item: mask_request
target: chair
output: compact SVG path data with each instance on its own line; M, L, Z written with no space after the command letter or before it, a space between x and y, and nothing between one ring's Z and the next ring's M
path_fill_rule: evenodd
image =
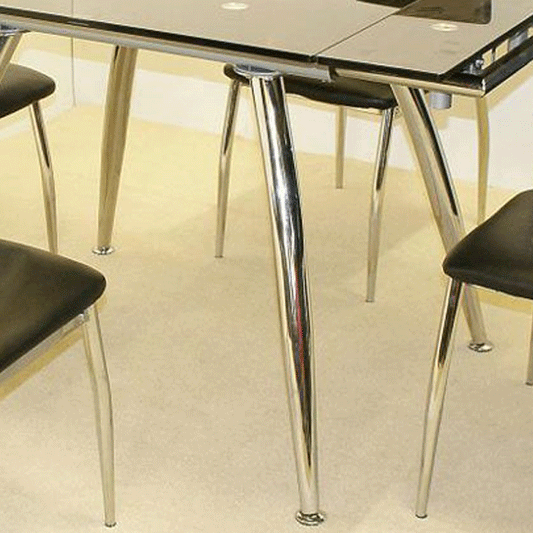
M462 286L466 283L533 300L533 189L517 195L497 212L461 240L447 255L443 264L444 272L451 278L448 285L433 363L428 393L424 425L421 466L416 507L416 515L421 518L426 517L431 478L434 465L437 442L450 363L450 346L455 323ZM533 386L533 340L531 342L526 383Z
M384 180L394 115L396 110L396 100L389 85L341 77L334 77L331 82L327 82L289 75L283 77L286 93L337 106L336 119L336 188L343 188L344 153L346 122L346 107L377 112L381 115L381 124L373 177L368 236L367 281L366 302L373 302L375 298L379 245L384 188ZM248 79L239 73L234 66L226 64L223 72L231 81L223 129L219 162L217 215L215 257L219 258L223 256L229 186L229 176L239 94L241 85L249 85ZM488 159L488 110L484 99L478 98L476 109L478 120L479 165L478 218L484 219L487 189Z
M55 89L55 82L47 76L34 70L18 65L10 64L7 69L0 83L0 118L10 115L26 107L29 108L38 154L40 164L48 242L50 252L57 253L58 248L57 223L55 189L50 153L40 105L40 100L52 94Z
M114 492L113 427L110 389L97 312L94 304L103 292L106 284L104 277L93 269L63 257L38 249L6 241L0 240L0 381L3 383L11 379L44 353L46 349L77 327L82 327L85 349L95 401L98 440L105 512L105 524L112 527L115 523Z

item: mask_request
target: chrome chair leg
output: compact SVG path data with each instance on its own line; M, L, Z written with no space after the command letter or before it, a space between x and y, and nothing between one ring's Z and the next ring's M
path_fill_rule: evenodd
M341 189L344 187L344 176L345 154L346 119L347 115L346 107L342 106L338 106L336 112L336 188Z
M300 495L300 508L295 518L303 525L316 525L325 520L319 510L319 500L317 466L317 444L315 374L311 317L299 192L296 164L282 78L278 74L262 70L244 69L243 73L249 75L262 150L269 199L278 287L281 328L292 431Z
M391 85L397 101L399 105L414 146L436 223L438 227L445 250L449 251L464 235L464 225L460 208L442 146L435 126L424 97L423 91L398 85ZM466 287L463 307L472 338L469 347L477 352L485 352L493 348L488 341L478 296L473 287Z
M229 178L233 145L235 133L235 129L238 107L240 89L241 83L237 80L233 80L230 86L222 135L219 162L217 209L216 242L215 243L215 257L219 258L223 257L224 244L228 202L229 184Z
M85 321L83 325L83 333L84 343L94 397L98 443L100 458L100 463L103 493L105 525L111 527L116 524L115 511L114 464L114 448L112 402L110 386L97 311L95 306L91 306L85 313Z
M431 480L434 464L437 443L441 420L451 357L451 347L462 286L461 282L451 279L449 282L443 308L442 316L429 385L425 415L420 473L416 506L416 517L421 518L427 517L427 507Z
M480 224L485 220L486 216L487 192L488 186L489 145L489 126L488 105L485 97L476 98L477 131L478 141L478 224Z
M379 250L379 246L384 190L384 180L389 150L392 127L394 115L394 108L383 110L380 129L372 187L371 201L369 223L368 251L367 264L367 287L366 302L374 302L375 296Z
M29 108L33 131L35 139L41 171L41 176L47 232L49 250L53 253L58 253L57 210L54 177L50 152L44 125L40 103L35 101Z
M97 246L92 251L97 254L104 255L114 252L111 243L119 186L124 154L133 83L137 54L137 49L116 46L110 67L106 100L101 159L101 172Z

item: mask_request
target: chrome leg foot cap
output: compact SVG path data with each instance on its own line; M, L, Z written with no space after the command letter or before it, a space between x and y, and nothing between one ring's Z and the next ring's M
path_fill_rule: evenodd
M415 516L419 519L426 519L428 515L427 514L427 513L422 515L420 514L416 514Z
M493 345L489 342L483 342L477 343L473 341L469 343L468 347L472 350L479 353L485 353L490 351L493 349Z
M95 255L108 255L112 254L115 250L115 248L111 246L97 246L92 250Z
M111 528L115 527L117 524L116 520L115 522L111 523L107 523L106 521L105 525L106 527Z
M322 512L306 514L301 511L297 511L295 519L296 518L297 522L303 525L308 526L316 526L322 524L325 520L325 516Z

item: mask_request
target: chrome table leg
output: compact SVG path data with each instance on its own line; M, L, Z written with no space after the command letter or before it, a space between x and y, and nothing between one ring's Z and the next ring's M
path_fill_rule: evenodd
M345 106L338 106L336 110L336 153L335 157L336 163L336 188L341 189L344 187L344 167L345 163L346 123L347 112Z
M423 91L398 85L392 85L395 96L400 107L413 143L435 219L446 251L448 251L461 239L465 232L459 205L442 146L436 129L424 97ZM464 296L464 306L465 314L472 338L469 348L481 352L489 351L492 347L487 338L478 297L473 287L465 287Z
M478 140L478 224L482 224L486 217L487 191L488 187L489 142L489 128L488 105L485 97L476 98L477 132Z
M116 206L125 146L127 128L131 99L131 95L137 55L137 49L116 46L110 67L106 100L103 136L101 156L101 174L97 245L93 250L95 254L104 255L112 253L113 249L111 243Z
M374 302L375 296L377 273L377 266L379 254L379 247L384 190L384 181L391 136L395 108L383 110L382 115L373 180L369 221L368 251L367 264L367 283L366 302Z
M325 520L319 510L319 500L317 470L317 443L315 377L311 314L309 298L297 172L282 78L276 73L242 67L242 73L249 76L261 145L269 199L278 287L281 328L290 414L300 496L300 509L295 517L303 525L316 525Z
M240 90L241 83L237 80L233 80L229 89L225 118L223 128L219 161L217 208L216 235L215 248L215 257L219 258L223 257L229 188L229 178L233 145L235 133L235 127L237 115Z

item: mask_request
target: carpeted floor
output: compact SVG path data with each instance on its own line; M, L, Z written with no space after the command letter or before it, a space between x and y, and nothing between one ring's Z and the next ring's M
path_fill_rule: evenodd
M218 137L132 120L116 225L116 254L97 258L89 251L95 239L102 112L95 108L76 108L48 124L57 178L61 252L98 267L108 278L108 289L100 307L115 404L118 533L177 532L285 533L305 531L292 519L298 503L281 360L276 297L268 217L258 147L240 139L235 146L225 259L213 259ZM327 533L516 533L532 531L533 467L533 390L524 384L531 315L530 303L483 293L483 308L494 349L489 355L476 355L466 348L468 335L462 318L458 332L428 519L421 521L413 516L424 399L445 282L439 268L443 254L419 176L400 170L389 171L376 303L364 303L367 220L371 165L347 161L345 190L334 189L333 157L299 154L299 160L314 318L318 376L321 497L328 521L316 531ZM0 420L0 532L77 533L104 530L91 397L82 347L74 336L49 354L46 367L18 387L5 387ZM45 246L38 168L30 132L0 141L2 172L0 231L2 237ZM474 219L475 189L463 183L458 189L469 225ZM493 210L513 193L490 189L490 205Z

